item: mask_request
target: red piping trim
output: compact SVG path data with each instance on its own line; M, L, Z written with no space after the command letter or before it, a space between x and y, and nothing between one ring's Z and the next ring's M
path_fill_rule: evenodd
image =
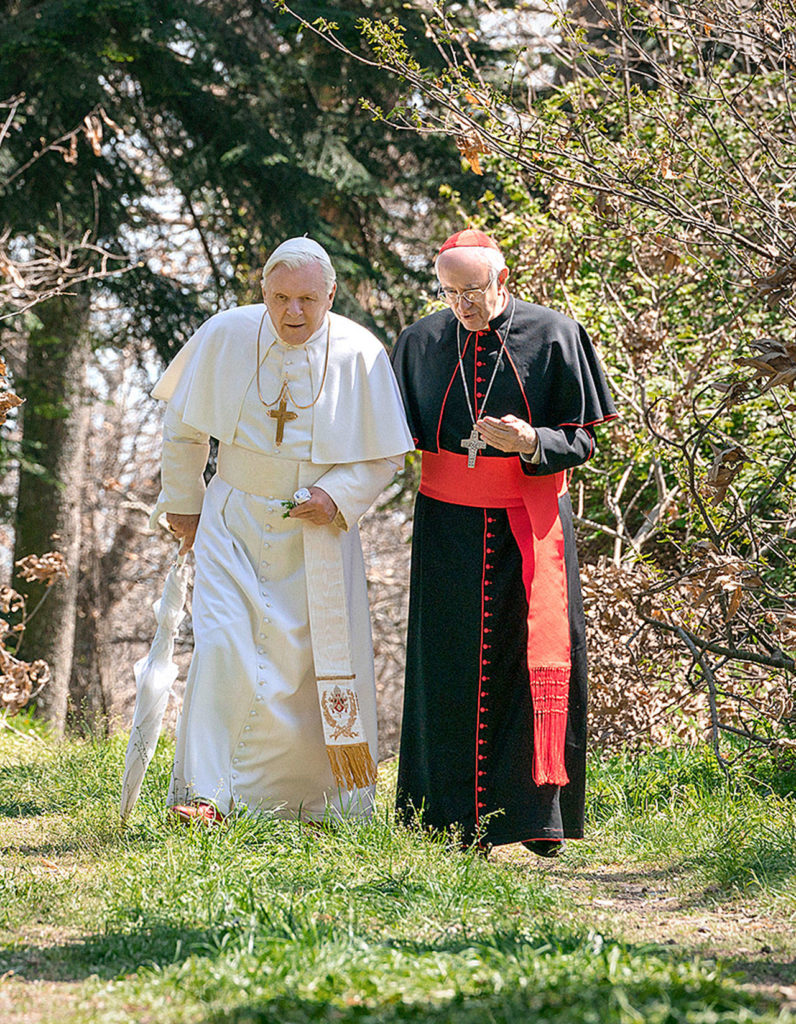
M618 413L614 413L593 421L583 422L584 423L576 422L567 422L558 424L558 427L572 426L577 427L584 427L591 426L617 419L619 415Z
M547 841L552 842L563 842L564 840L569 841L574 838L575 841L580 841L581 837L564 837L560 839L557 837L542 836L544 837L534 837L527 839L519 840L519 842Z
M450 380L441 404L436 435L436 450L440 451L440 439L441 425L448 396L458 371L458 362ZM463 359L471 336L469 333L462 354Z
M527 423L532 423L531 413L525 390L520 379L519 374L509 351L507 347L504 350L508 358L518 384L519 389L524 401L527 413ZM499 332L496 332L500 337Z
M478 395L477 379L478 377L478 368L479 342L480 332L475 332L474 357L473 378L474 382L474 405L475 419L479 420ZM470 336L472 335L468 335L468 343Z

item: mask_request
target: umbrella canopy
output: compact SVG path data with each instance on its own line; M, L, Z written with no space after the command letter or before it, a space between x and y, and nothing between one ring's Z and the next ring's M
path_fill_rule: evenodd
M134 715L125 761L120 808L123 821L132 813L138 798L145 772L153 756L161 729L162 721L172 686L178 674L178 667L172 660L176 632L185 614L184 608L189 578L189 569L184 555L177 558L166 579L161 597L153 606L158 625L149 653L135 664L136 700Z

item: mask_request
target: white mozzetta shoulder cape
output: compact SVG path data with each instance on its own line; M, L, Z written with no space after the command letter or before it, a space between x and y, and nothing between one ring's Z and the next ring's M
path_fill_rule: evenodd
M325 382L313 412L312 463L329 464L367 461L400 455L415 448L406 423L401 397L384 347L367 329L347 318L331 312L327 314L331 325L329 361ZM170 401L184 422L226 444L232 443L244 398L256 372L257 334L266 306L258 304L235 308L216 314L202 325L173 360L151 392L154 398ZM306 348L311 365L312 379L321 383L326 346L323 340ZM275 337L270 319L266 314L262 327L260 351L262 358ZM328 328L325 320L318 337Z

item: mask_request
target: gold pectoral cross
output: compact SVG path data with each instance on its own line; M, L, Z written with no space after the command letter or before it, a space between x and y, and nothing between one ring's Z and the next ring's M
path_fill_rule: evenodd
M268 416L277 420L277 426L275 443L278 447L283 441L285 423L298 418L298 414L287 409L287 402L286 397L282 394L279 406L275 409L269 411Z

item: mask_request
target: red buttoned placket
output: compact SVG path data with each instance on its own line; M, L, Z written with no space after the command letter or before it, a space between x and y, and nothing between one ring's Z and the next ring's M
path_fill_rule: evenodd
M487 739L491 661L491 624L492 613L490 609L494 549L494 528L495 518L484 510L484 533L482 582L481 629L479 659L479 682L478 693L475 802L476 806L476 829L486 809ZM479 344L481 338L488 335L489 331L477 331L475 335L474 357L475 361L475 407L476 419L480 416L486 378L484 353Z
M476 784L476 828L486 808L485 797L486 790L487 736L492 658L492 629L491 621L493 614L491 609L494 562L494 531L495 517L484 510L484 534L483 557L481 623L477 725Z

